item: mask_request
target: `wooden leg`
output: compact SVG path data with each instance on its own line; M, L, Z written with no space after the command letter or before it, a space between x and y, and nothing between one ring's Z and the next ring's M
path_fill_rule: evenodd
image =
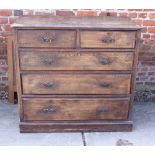
M14 66L13 68L13 36L9 36L7 40L7 52L8 66L8 99L10 103L14 103L14 85L13 80L14 82L13 72L14 68L13 70Z

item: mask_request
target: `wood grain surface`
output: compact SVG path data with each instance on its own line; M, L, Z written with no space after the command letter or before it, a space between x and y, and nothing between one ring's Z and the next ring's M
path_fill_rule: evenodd
M90 51L84 52L77 52L73 51L69 52L68 51L64 52L54 51L40 51L39 49L35 50L31 49L32 50L22 50L22 52L18 51L20 52L20 64L21 70L105 70L132 70L133 58L133 53L131 52L88 52Z
M22 76L22 81L23 93L26 94L129 94L130 92L130 83L131 75L129 74L76 74L70 73L72 74L26 74Z
M26 47L42 47L59 48L75 48L76 38L76 31L72 30L19 30L18 33L18 42L21 46Z
M128 100L118 99L106 99L108 100L102 99L92 99L86 98L82 99L76 98L63 99L55 98L50 98L46 99L42 98L35 98L31 99L25 99L23 100L24 112L24 120L42 120L46 121L51 120L91 120L109 120L107 119L114 120L126 120L128 116L128 112L129 102Z
M134 48L135 46L135 36L136 32L134 31L81 31L80 35L81 37L81 48Z

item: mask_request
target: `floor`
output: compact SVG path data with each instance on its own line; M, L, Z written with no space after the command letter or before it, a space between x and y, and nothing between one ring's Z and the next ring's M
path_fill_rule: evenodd
M136 103L134 107L133 120L134 118L134 128L132 132L93 132L79 133L81 132L73 133L45 133L27 134L29 133L23 134L19 133L18 122L18 110L17 105L13 104L5 103L0 103L0 146L4 145L15 146L71 146L81 146L85 145L90 146L122 146L126 145L143 146L154 146L155 144L155 103Z

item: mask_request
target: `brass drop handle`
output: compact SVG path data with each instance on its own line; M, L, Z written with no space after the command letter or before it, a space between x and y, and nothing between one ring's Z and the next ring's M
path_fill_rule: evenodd
M106 88L110 88L111 86L111 84L106 82L102 82L101 84L100 82L100 87Z
M45 65L52 65L54 61L51 59L52 60L48 59L44 59L43 62Z
M106 36L102 38L102 42L105 43L114 43L115 42L115 38L114 40L113 38L109 36Z
M106 65L108 65L112 63L112 61L108 58L100 58L100 60L99 60L101 64Z
M54 107L50 106L49 107L43 108L41 111L44 113L51 113L56 112L56 109Z
M47 35L49 34L44 34L46 35L41 36L42 41L45 43L52 43L56 38L56 36L55 35L51 36Z
M43 64L48 65L52 65L54 61L54 59L52 58L43 58L42 60Z
M55 83L49 82L45 82L41 84L44 86L42 87L49 88L47 89L53 88L54 84Z

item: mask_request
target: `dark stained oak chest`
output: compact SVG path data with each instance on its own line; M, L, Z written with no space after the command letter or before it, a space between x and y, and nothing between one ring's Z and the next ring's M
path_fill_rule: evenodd
M139 44L140 36L140 27L135 25L130 19L118 17L70 17L30 16L20 18L12 25L14 28L15 46L17 81L19 103L20 115L20 132L49 132L72 131L132 131L132 117L133 95L135 84L135 78Z

